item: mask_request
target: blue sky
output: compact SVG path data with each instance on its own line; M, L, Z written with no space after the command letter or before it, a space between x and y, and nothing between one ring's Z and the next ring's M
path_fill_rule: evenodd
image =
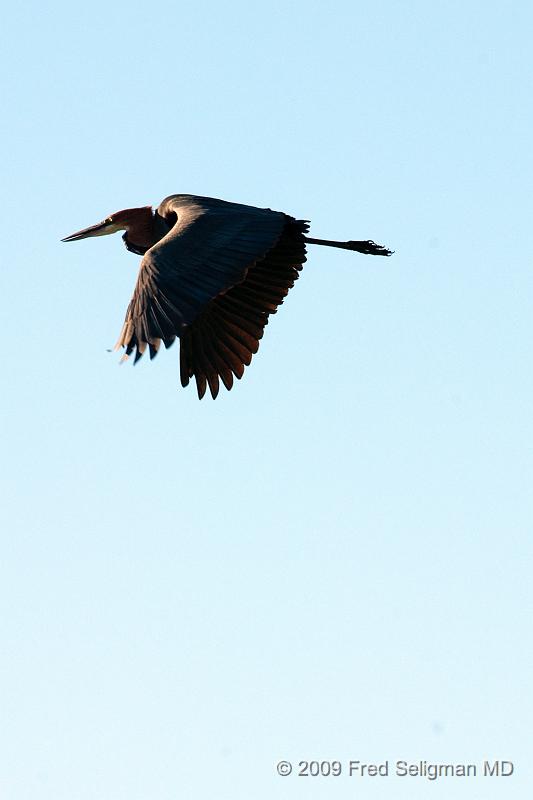
M530 797L532 440L531 401L531 9L529 3L282 3L93 3L80 9L65 3L12 5L4 12L2 162L3 265L0 274L4 332L2 415L0 746L0 791L4 800L116 800L321 798ZM139 263L116 236L63 245L60 238L121 208L158 202L175 192L189 192L278 209L312 221L312 236L375 240L396 250L388 260L314 248L298 284L267 328L258 356L232 391L198 403L194 389L179 389L178 347L134 368L105 351L117 340ZM478 761L500 758L516 762L512 778L465 780L280 778L274 771L278 759Z

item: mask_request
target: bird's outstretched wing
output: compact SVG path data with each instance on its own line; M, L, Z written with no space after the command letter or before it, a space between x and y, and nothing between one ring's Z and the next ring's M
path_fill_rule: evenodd
M147 252L141 263L138 279L117 346L126 347L126 356L135 351L136 362L149 347L151 359L155 356L162 340L168 348L178 335L181 340L180 364L181 382L184 387L195 376L199 397L203 397L208 384L213 398L219 393L219 377L229 390L235 377L240 378L255 352L270 314L275 312L294 283L305 260L305 233L309 225L282 213L218 200L187 195L174 195L162 202L156 213L171 230Z

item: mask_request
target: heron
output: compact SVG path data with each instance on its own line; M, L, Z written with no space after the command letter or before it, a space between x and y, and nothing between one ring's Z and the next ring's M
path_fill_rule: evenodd
M202 399L208 386L213 399L217 397L221 381L227 390L231 389L235 378L240 379L258 348L270 315L275 313L294 284L306 260L306 246L311 244L343 249L371 255L390 256L392 251L372 241L335 241L308 237L309 223L282 212L197 195L175 194L165 198L155 211L149 206L125 209L112 214L103 221L61 239L67 242L124 231L122 238L129 251L142 256L136 284L115 349L125 348L124 360L134 353L135 364L148 349L151 360L156 356L162 341L166 349L180 338L180 380L185 388L194 376L198 397Z

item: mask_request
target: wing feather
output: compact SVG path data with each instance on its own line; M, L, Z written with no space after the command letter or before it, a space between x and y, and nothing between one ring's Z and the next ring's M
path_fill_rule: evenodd
M117 345L125 347L128 352L139 351L142 341L149 343L151 338L160 338L164 330L167 339L172 335L180 335L185 327L193 323L208 303L233 286L243 281L249 269L272 249L282 234L286 218L282 213L213 199L187 195L175 195L166 199L157 210L157 217L162 225L166 220L168 232L143 256L135 289ZM170 220L176 220L169 231Z
M200 329L210 336L216 345L219 354L222 346L228 348L224 353L228 359L233 355L233 361L225 361L239 379L257 349L270 313L275 313L297 278L305 260L305 246L304 235L307 230L307 223L290 220L279 242L267 256L250 269L244 281L212 301L193 324L190 329ZM182 335L181 343L182 357L187 373L195 376L197 381L208 380L205 361L189 349ZM276 289L271 289L272 273L275 277ZM219 367L219 374L228 389L226 382Z
M213 399L218 395L221 380L228 391L233 386L233 376L240 378L257 350L270 314L275 313L297 278L305 259L305 239L308 225L279 212L190 195L174 195L164 200L155 214L163 236L143 257L134 291L117 345L125 348L127 355L134 353L136 363L148 347L151 358L155 357L162 341L168 349L178 336L180 340L180 380L185 387L194 376L199 397L203 397L208 385Z

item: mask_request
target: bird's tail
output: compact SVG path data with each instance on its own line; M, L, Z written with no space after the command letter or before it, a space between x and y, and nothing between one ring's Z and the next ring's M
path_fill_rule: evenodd
M329 240L317 239L309 237L304 237L306 243L345 249L365 254L385 256L390 256L394 252L381 245L377 244L371 240L359 241L350 241L344 242Z

